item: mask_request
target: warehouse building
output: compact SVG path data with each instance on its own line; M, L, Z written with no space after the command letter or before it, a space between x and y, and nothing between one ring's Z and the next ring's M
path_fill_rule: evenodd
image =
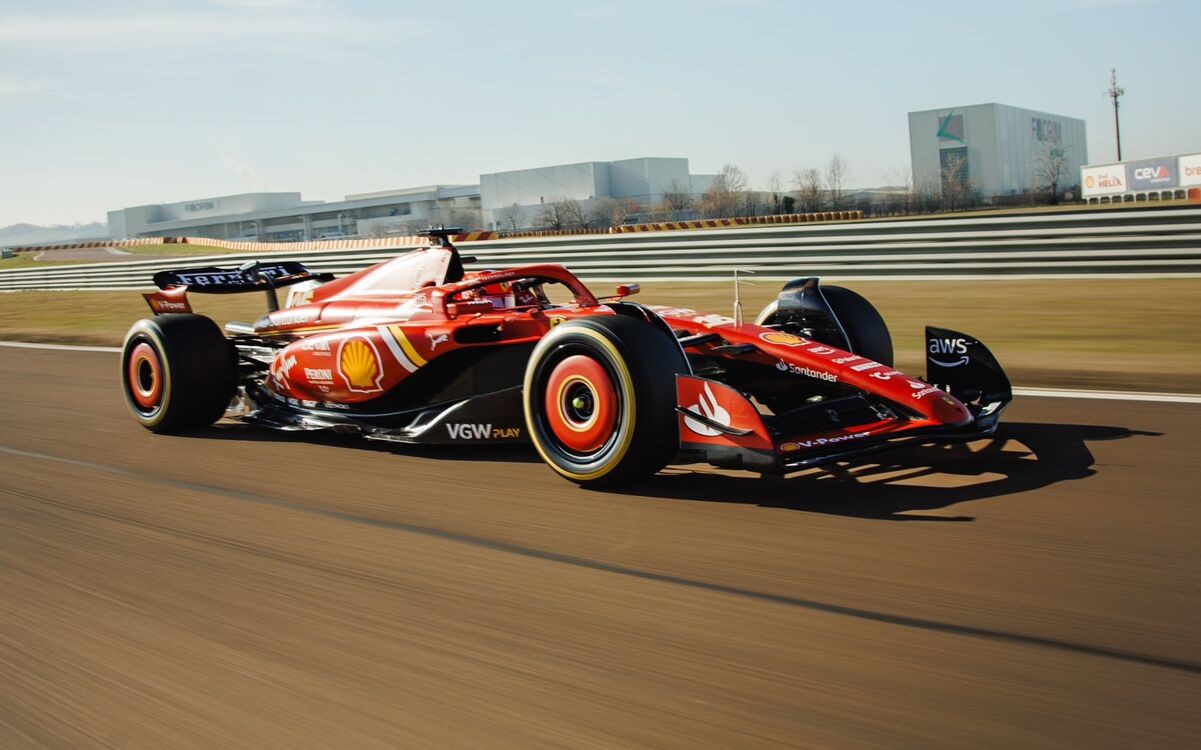
M716 175L690 175L688 159L644 157L617 161L593 161L487 174L481 175L481 208L485 225L490 230L534 226L548 205L563 201L574 201L586 217L608 202L628 200L636 202L642 210L660 204L668 191L699 195L709 189Z
M345 237L375 237L409 234L430 225L461 226L468 229L528 228L537 225L547 205L564 200L576 202L586 217L602 202L630 199L647 209L661 201L665 191L703 193L711 185L714 175L691 175L687 158L644 158L605 162L597 161L483 174L478 185L438 185L351 195L338 202L305 201L298 192L251 193L132 207L107 212L111 238L188 236L230 240L299 241Z
M1078 180L1081 166L1088 163L1085 122L1080 119L993 103L913 112L908 114L913 179L915 188L939 192L946 198L955 191L972 192L984 198L1046 192L1054 184L1055 192L1062 197L1079 197Z
M137 206L108 212L109 235L113 238L187 236L232 240L300 241L355 236L384 236L390 234L408 234L432 224L478 226L480 222L480 195L478 185L438 185L347 196L342 202L303 201L299 192L254 193L199 199L174 203Z

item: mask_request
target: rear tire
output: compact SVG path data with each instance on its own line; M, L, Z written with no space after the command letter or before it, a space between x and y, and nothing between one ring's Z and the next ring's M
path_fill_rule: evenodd
M236 384L236 363L229 343L212 319L200 315L181 314L158 316L136 322L126 335L121 358L121 378L126 401L135 419L144 427L157 433L172 433L208 426L221 418L234 392Z
M678 419L676 413L676 373L687 373L687 364L677 344L647 322L626 315L572 320L555 327L536 345L527 366L523 391L523 403L528 433L541 457L559 474L583 486L598 486L640 480L661 470L678 452Z

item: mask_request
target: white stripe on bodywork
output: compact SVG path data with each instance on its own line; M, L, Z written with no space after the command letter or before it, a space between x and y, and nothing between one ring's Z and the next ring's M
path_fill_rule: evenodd
M414 372L419 368L408 357L403 351L390 329L386 326L376 326L377 330L393 355L401 365L405 369L410 373Z

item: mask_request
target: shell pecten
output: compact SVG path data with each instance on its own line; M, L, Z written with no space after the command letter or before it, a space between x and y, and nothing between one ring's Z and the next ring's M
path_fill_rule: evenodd
M367 343L360 339L353 339L345 344L342 349L339 361L340 368L347 381L352 388L368 390L376 387L376 380L379 373L379 364L375 353Z

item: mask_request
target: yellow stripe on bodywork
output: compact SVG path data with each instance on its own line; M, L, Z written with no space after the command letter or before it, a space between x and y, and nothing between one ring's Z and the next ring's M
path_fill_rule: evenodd
M375 327L393 356L404 369L410 373L414 372L427 361L417 355L400 326L393 325Z
M263 331L256 331L256 335L264 337L271 336L281 336L297 334L307 334L317 332L327 331L343 327L342 325L336 324L309 326L283 330Z
M409 359L418 367L424 366L427 362L416 350L406 335L402 327L398 325L389 325L389 329Z

